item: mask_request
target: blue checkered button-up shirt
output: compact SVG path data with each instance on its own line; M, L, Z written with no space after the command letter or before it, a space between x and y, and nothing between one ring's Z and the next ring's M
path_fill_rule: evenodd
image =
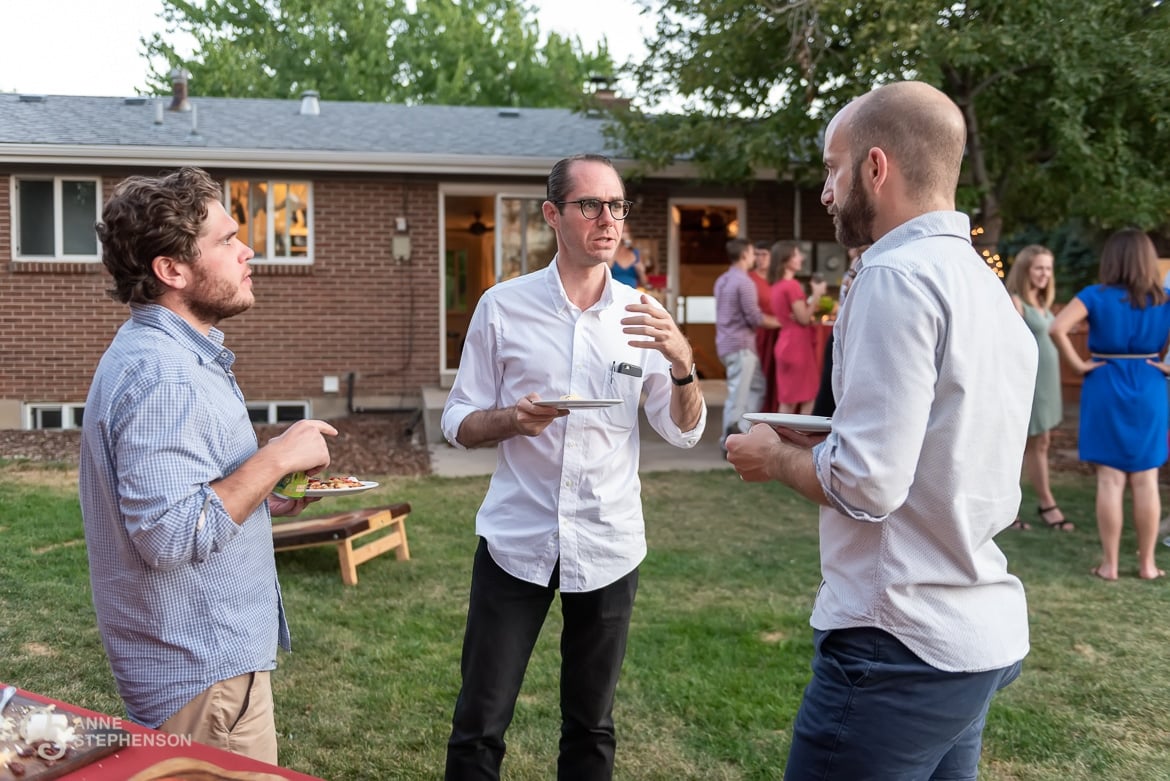
M150 727L158 726L209 685L244 673L275 668L277 645L289 649L289 638L276 574L268 506L265 501L240 525L235 524L209 484L232 473L258 449L243 397L231 369L235 355L223 346L223 334L214 328L206 337L171 311L158 305L131 305L131 319L121 327L96 370L84 411L80 465L80 496L98 627L130 719Z

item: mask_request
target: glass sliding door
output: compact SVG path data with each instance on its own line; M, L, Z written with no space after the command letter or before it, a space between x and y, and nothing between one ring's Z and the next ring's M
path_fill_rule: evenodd
M551 261L556 252L556 236L544 219L542 212L543 197L499 195L497 199L497 224L496 281L504 281L546 267Z

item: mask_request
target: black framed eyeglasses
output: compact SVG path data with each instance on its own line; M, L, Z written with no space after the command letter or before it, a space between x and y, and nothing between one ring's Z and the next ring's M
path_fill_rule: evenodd
M624 220L628 215L634 202L627 200L604 201L595 197L570 201L555 201L556 205L563 206L570 203L578 204L582 214L586 219L593 220L600 217L603 204L608 205L612 217L616 220Z

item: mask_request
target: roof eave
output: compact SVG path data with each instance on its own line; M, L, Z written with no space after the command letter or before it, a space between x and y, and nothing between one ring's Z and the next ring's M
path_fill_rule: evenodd
M208 149L200 147L90 145L63 145L0 143L0 163L51 165L107 165L145 167L172 167L185 164L221 169L268 169L334 172L407 173L442 175L533 176L544 178L559 158L465 155L437 155L315 150L303 151L260 149ZM698 177L698 167L686 162L675 164L652 174L652 178L685 179ZM632 167L634 162L617 159L614 163L621 169Z

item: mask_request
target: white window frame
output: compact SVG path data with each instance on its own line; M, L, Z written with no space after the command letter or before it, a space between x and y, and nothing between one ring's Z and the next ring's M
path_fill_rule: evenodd
M90 254L67 254L63 253L64 233L62 214L62 181L94 182L95 186L95 203L94 224L100 220L103 202L102 181L100 177L85 175L57 175L15 174L10 177L11 231L11 249L13 260L28 262L63 262L96 263L101 261L101 247L95 231L94 244L95 252ZM19 191L19 183L27 181L53 182L54 255L40 255L23 253L21 249L20 227L21 223L21 203Z
M313 182L307 179L255 177L228 177L224 183L224 206L231 215L231 183L248 183L250 192L252 184L262 182L267 185L265 211L267 215L265 245L268 251L275 246L276 233L275 220L270 218L274 210L274 184L301 185L306 186L309 202L305 205L306 225L306 252L302 255L288 254L277 258L270 255L261 256L258 252L249 263L257 265L312 265L314 253L314 237L315 227Z
M84 412L84 403L35 402L33 403L24 403L22 411L22 430L42 430L47 431L70 430L78 428L74 423L75 413L78 409ZM61 427L41 427L35 426L37 412L57 411L61 413L62 423Z
M282 401L250 401L246 403L250 418L254 411L267 409L267 419L263 421L254 421L255 424L273 424L292 421L278 421L277 416L277 407L301 407L303 412L303 419L310 419L312 415L312 404L306 400L284 400Z

